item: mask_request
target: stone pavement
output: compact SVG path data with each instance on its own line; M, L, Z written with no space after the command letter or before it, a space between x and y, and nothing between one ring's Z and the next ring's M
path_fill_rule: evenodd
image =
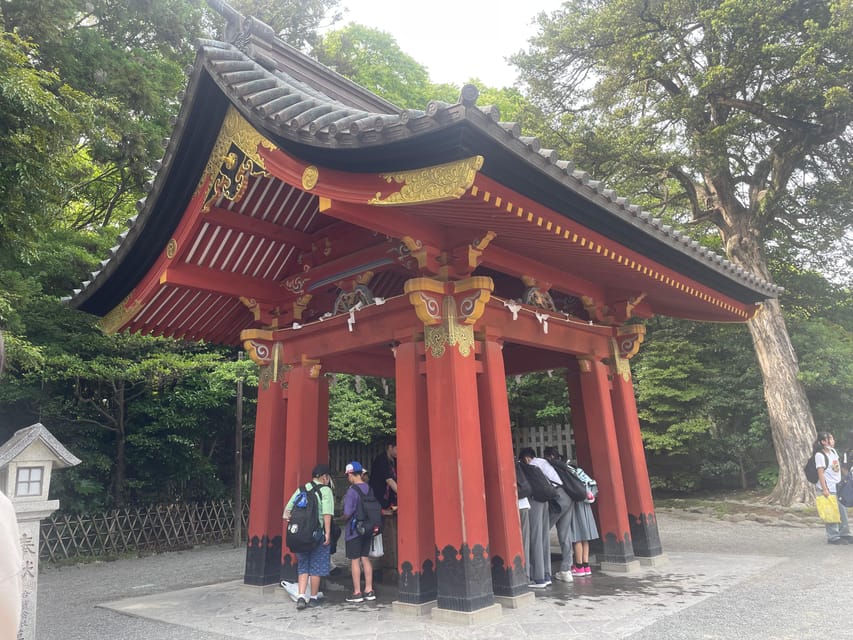
M401 615L392 610L395 589L379 585L376 603L350 604L343 601L350 588L348 571L326 582L327 604L298 613L281 588L267 594L241 585L244 550L214 547L111 562L48 569L39 580L38 639L74 640L123 639L165 640L306 638L321 635L337 638L381 639L528 638L617 639L794 639L827 637L828 622L850 608L853 591L853 546L827 546L820 526L785 521L719 520L702 513L663 510L657 516L668 563L630 576L597 574L570 584L557 583L537 593L530 607L503 610L499 620L467 628ZM845 622L831 635L835 639L853 638Z

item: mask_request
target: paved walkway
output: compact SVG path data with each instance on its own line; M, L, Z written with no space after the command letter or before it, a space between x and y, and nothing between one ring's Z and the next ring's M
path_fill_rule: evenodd
M266 596L241 584L244 552L226 547L214 547L147 557L47 570L40 578L37 638L71 640L201 640L305 638L317 637L395 640L474 638L540 638L664 640L671 639L728 639L747 640L825 638L830 619L843 620L839 613L850 610L853 595L853 546L827 546L820 526L748 521L730 522L685 512L659 513L659 526L668 564L629 577L597 574L569 585L558 583L538 593L531 607L504 611L499 621L467 628L402 616L393 611L394 588L379 586L377 602L353 605L343 601L350 587L348 572L326 584L327 605L298 613L281 588ZM853 639L846 622L829 635L837 639Z

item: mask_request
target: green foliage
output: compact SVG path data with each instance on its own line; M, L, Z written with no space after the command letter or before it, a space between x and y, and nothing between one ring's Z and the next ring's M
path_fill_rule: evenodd
M0 200L3 204L0 214L0 265L16 258L28 259L33 239L53 225L53 218L69 196L69 178L73 175L75 148L78 143L77 135L92 116L92 101L84 94L65 85L55 72L35 69L30 62L40 54L38 48L12 33L4 33L0 38Z
M394 395L392 389L386 389L381 379L340 374L335 376L334 383L330 387L329 440L334 441L360 442L367 444L380 437L394 432L396 427L394 420Z
M326 33L313 52L318 60L344 76L403 108L423 109L433 97L427 69L401 50L393 36L385 32L353 23L344 28ZM457 91L453 101L459 96Z
M539 16L539 31L528 50L513 57L530 89L530 98L552 117L550 124L563 138L570 157L582 159L598 178L607 179L643 204L679 216L689 214L701 231L717 226L727 241L749 227L760 241L788 248L799 257L830 272L835 258L850 254L848 231L853 220L851 162L853 158L853 38L853 13L847 0L814 3L800 0L698 0L657 2L569 0L560 10Z
M569 424L570 413L565 374L564 370L554 370L513 377L507 379L507 390L510 408L511 425L513 429L523 429L529 427L544 425L551 426Z
M756 467L770 455L769 430L763 408L760 377L745 328L741 326L711 325L657 319L648 323L648 333L642 348L632 361L640 421L651 475L656 477L656 486L682 491L705 486L734 486L753 483Z
M309 48L317 44L321 28L335 23L341 19L341 12L337 10L340 4L339 0L237 0L231 4L244 15L256 17L271 26L280 38L297 49Z
M757 478L758 486L764 489L770 489L775 486L778 480L778 467L774 466L760 468L757 474Z

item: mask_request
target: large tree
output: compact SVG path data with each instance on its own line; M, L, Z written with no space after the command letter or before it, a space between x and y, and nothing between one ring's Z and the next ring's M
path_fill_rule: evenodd
M568 0L559 11L539 17L539 32L528 51L514 57L534 100L555 116L555 129L582 133L599 170L644 192L646 205L656 200L666 215L686 211L696 233L715 226L728 258L753 274L772 282L769 259L777 250L818 265L826 256L850 255L853 183L850 169L853 156L853 4L848 0ZM767 300L748 324L762 374L771 430L779 467L779 481L770 499L785 504L814 499L801 469L815 436L815 428L779 300Z

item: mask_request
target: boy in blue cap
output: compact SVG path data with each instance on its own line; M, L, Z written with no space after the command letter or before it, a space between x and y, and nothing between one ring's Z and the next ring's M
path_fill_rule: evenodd
M347 464L345 468L346 477L350 485L344 497L343 514L347 522L344 533L346 549L346 556L351 562L351 570L353 585L353 593L346 598L347 602L359 603L365 600L371 601L376 599L375 593L373 589L373 569L369 553L372 541L371 533L360 534L355 527L356 520L355 516L361 497L355 493L359 492L364 496L372 495L372 490L363 479L364 469L359 462L355 461ZM363 593L361 587L361 579L362 567L364 572L365 586Z

